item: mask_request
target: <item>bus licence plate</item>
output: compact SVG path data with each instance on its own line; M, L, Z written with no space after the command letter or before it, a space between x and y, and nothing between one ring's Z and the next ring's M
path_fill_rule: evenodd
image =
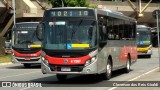
M71 68L69 67L61 67L61 71L71 71Z
M30 58L25 58L25 60L30 60Z

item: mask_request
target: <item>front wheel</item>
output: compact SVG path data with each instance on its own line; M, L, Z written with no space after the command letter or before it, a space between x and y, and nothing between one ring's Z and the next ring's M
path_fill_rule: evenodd
M66 80L67 76L68 75L64 75L58 74L56 76L59 81L63 81Z
M111 78L112 72L112 67L111 62L112 61L108 60L106 68L106 72L101 75L103 75L103 79L108 80Z

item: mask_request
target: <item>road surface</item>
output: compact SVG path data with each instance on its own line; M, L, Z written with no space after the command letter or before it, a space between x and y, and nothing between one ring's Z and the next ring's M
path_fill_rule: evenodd
M113 72L113 77L109 80L101 80L103 79L96 77L98 76L90 75L79 75L69 76L65 82L60 82L57 80L55 75L51 74L42 74L41 72L40 65L36 65L31 67L32 68L24 68L23 65L19 64L0 65L0 81L28 81L38 83L42 81L44 81L41 83L49 87L35 88L16 88L12 88L12 90L38 90L42 89L49 90L71 90L109 90L121 90L121 88L107 87L106 87L109 81L135 81L133 80L139 81L139 77L143 77L148 74L144 74L158 68L159 66L158 52L156 48L154 48L152 57L150 58L139 58L136 63L131 66L131 70L132 69L130 73L124 73L123 70L118 70ZM10 88L0 88L0 89L7 90ZM129 90L128 88L127 90Z

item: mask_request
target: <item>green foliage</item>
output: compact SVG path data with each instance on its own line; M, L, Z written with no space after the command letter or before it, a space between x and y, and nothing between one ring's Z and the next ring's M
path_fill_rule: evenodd
M11 62L11 58L12 54L8 54L4 56L1 56L0 59L0 63L6 63Z
M61 0L48 0L48 3L53 5L51 6L54 7L62 7L62 6L61 2L62 4Z
M90 4L89 7L92 8L97 8L97 5L93 4Z
M63 0L64 6L65 7L89 7L89 3L86 2L86 0ZM50 5L51 3L53 8L56 7L62 7L62 0L48 0L48 2Z

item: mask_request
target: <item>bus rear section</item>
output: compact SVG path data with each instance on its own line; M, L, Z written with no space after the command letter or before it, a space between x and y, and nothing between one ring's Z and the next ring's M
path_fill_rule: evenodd
M136 24L135 20L125 16L115 13L111 11L102 10L87 8L73 7L75 8L55 8L46 10L42 22L38 25L37 32L37 37L42 40L42 58L41 69L43 74L56 74L58 80L65 80L68 75L76 74L80 75L87 74L102 74L104 79L110 79L111 75L112 75L112 71L124 68L125 71L128 72L130 71L130 65L136 61L137 57L136 36L135 38L136 28ZM117 33L116 36L114 29L120 31L118 30L122 29L122 33ZM114 36L110 35L108 31L113 31ZM127 33L125 33L124 29L126 26ZM112 23L118 21L123 23ZM110 38L108 40L108 35ZM123 37L126 35L127 37ZM120 38L121 35L121 40Z
M137 25L137 40L138 54L140 56L146 56L150 58L152 54L152 50L151 37L151 31L150 27L144 26L146 25Z
M40 59L41 51L41 41L39 41L35 35L36 35L36 28L38 24L38 22L22 22L20 23L16 23L13 28L12 39L12 54L13 52L12 58L12 62L17 63L21 63L25 66L23 67L29 67L33 64L39 64L41 63Z

